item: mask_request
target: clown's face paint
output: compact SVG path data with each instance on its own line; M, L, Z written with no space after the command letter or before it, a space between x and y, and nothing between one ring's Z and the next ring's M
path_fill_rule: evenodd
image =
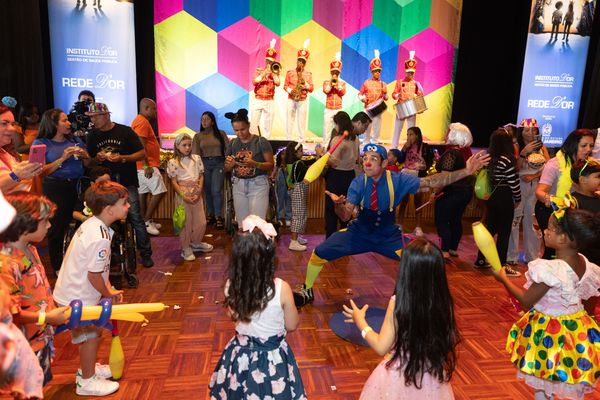
M373 179L377 180L382 175L386 165L387 165L387 160L382 160L381 156L376 152L367 151L363 156L363 166L365 174Z

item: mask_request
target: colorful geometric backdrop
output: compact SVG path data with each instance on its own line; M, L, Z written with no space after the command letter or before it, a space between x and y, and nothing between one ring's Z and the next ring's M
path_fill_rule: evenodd
M404 63L410 50L416 50L417 68L415 77L424 87L428 110L417 118L417 124L430 141L442 141L451 115L462 0L228 0L156 0L154 4L156 85L159 129L161 133L195 132L199 130L201 113L208 110L217 114L220 129L232 134L230 123L224 116L226 112L249 107L254 97L252 80L255 69L264 66L264 53L272 38L278 39L276 47L283 67L282 79L286 70L295 68L297 51L306 39L310 38L310 56L306 68L312 72L315 89L309 99L309 117L307 138L322 136L325 96L322 90L322 82L330 77L329 64L339 50L343 65L341 78L347 82L347 92L343 99L344 110L352 116L364 107L356 96L364 80L370 78L369 64L375 48L380 50L382 63L382 80L387 84L389 95L393 91L396 80L404 78ZM283 91L283 82L276 92L276 108L272 139L285 138L285 110L287 94ZM381 139L390 141L393 130L395 101L390 98L383 120Z

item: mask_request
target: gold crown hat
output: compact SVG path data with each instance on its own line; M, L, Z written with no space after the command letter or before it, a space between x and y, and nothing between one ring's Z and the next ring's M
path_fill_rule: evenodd
M375 49L374 52L374 57L370 62L369 66L371 71L380 70L381 70L381 66L382 66L380 58L380 53L378 49Z
M266 51L266 53L265 58L270 61L276 61L276 58L278 53L276 49L275 48L276 40L275 38L270 41L270 43L269 47Z
M306 39L303 44L303 48L299 50L298 49L297 58L300 59L301 59L305 61L306 62L310 55L310 53L307 49L310 43L310 39Z
M416 51L413 50L409 51L409 59L405 61L405 72L410 72L415 73L416 69L417 62L414 57L415 56L415 52Z
M340 62L341 53L336 51L335 58L330 64L330 72L337 71L337 72L341 72L342 64L341 60Z

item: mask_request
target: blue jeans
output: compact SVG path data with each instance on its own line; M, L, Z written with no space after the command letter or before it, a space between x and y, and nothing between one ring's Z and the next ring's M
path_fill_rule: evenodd
M276 178L276 184L277 204L278 216L279 220L284 219L287 221L291 221L292 217L291 200L286 180L286 174L283 169L279 169Z
M205 171L204 174L204 183L207 212L207 216L222 217L222 202L224 178L224 157L206 157L202 159Z
M249 215L256 215L265 220L269 202L269 183L266 175L260 175L253 178L243 179L232 177L232 190L234 205L236 220L240 226L243 220Z
M140 203L138 189L136 186L127 186L128 194L128 201L130 205L127 218L131 224L135 232L136 238L136 244L141 256L144 258L152 256L152 252L150 238L147 232L145 222L141 214Z

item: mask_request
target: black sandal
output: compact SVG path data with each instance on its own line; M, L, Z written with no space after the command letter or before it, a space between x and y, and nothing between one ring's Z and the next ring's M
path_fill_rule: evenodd
M207 219L207 225L210 225L208 226L215 224L215 220L216 221L214 216L208 216Z
M219 230L225 229L224 228L224 223L223 218L219 217L217 218L216 219L215 228Z

